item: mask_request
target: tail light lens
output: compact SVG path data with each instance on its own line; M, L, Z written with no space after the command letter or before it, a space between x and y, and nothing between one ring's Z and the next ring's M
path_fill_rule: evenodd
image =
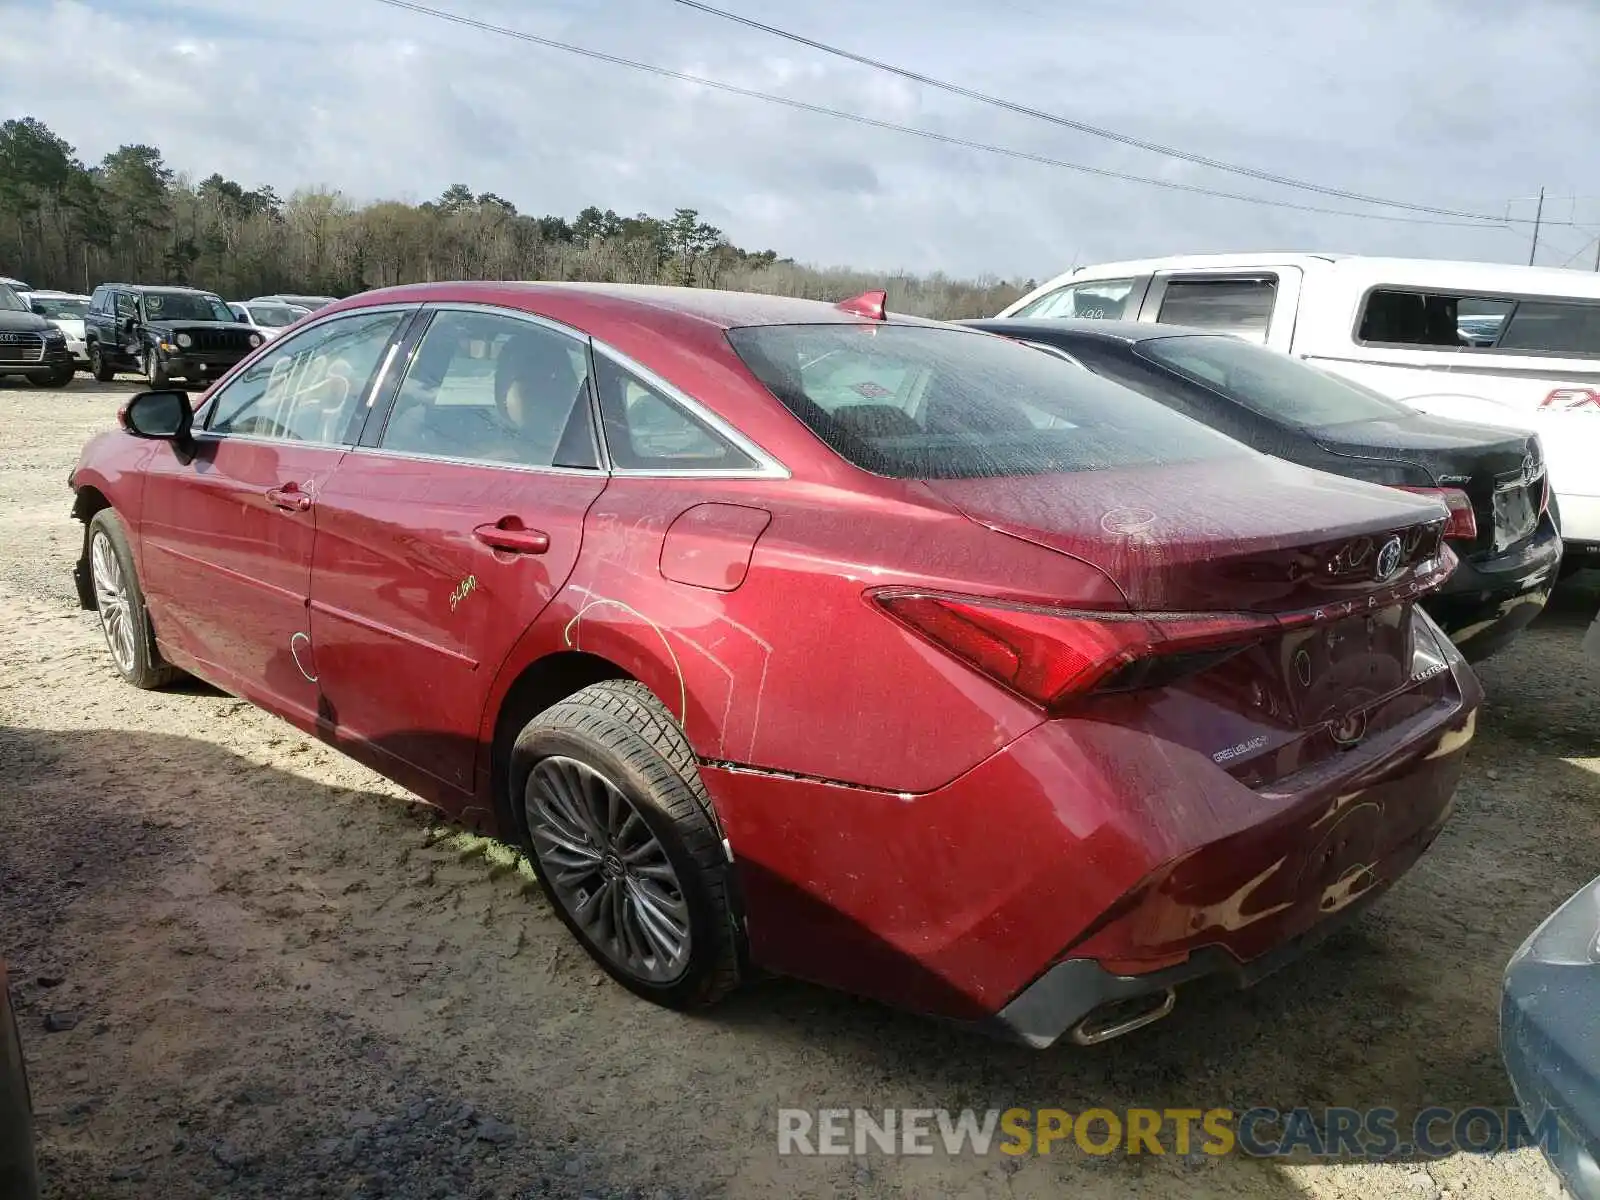
M1432 496L1442 501L1449 508L1450 516L1443 535L1447 539L1476 540L1478 533L1476 518L1471 499L1463 490L1455 488L1420 487L1401 487L1397 489L1417 494Z
M1229 613L1141 616L1027 608L959 597L901 592L878 592L871 598L894 618L935 645L1048 711L1072 698L1092 692L1144 686L1233 653L1282 628L1273 616Z
M1600 408L1600 390L1583 387L1568 387L1552 390L1542 401L1540 407L1559 409Z

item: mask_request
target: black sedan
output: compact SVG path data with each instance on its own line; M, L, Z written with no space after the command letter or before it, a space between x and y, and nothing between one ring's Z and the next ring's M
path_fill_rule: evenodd
M1503 647L1542 610L1559 570L1562 547L1537 436L1422 414L1371 390L1274 351L1229 336L1158 324L1097 320L994 319L963 322L969 326L1028 342L1139 392L1263 452L1336 474L1437 496L1451 512L1446 537L1461 562L1448 584L1423 605L1470 660L1481 660Z
M1530 1130L1547 1135L1542 1148L1576 1200L1600 1200L1600 1019L1600 879L1596 879L1547 919L1513 956L1505 974L1501 1016L1501 1047L1513 1087Z

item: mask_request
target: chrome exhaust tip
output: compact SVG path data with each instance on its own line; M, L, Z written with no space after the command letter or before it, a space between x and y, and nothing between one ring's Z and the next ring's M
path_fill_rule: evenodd
M1079 1046L1095 1045L1114 1039L1149 1025L1169 1015L1175 1007L1176 997L1175 989L1169 987L1161 991L1130 999L1108 1002L1095 1009L1073 1026L1070 1035L1072 1041Z

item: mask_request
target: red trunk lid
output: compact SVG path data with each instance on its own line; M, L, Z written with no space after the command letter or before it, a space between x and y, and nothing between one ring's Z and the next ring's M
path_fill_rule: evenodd
M1073 556L1098 567L1118 585L1135 611L1219 611L1290 612L1391 593L1402 598L1419 572L1432 572L1447 511L1429 498L1331 475L1272 458L1259 457L1127 469L926 481L928 487L979 524ZM1399 559L1383 550L1392 538L1400 540Z

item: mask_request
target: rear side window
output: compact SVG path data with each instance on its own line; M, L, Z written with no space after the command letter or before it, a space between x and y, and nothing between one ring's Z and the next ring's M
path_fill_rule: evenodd
M1600 355L1600 304L1527 300L1518 302L1494 348L1507 351L1542 352L1584 357Z
M1357 340L1364 343L1572 357L1600 357L1600 301L1487 296L1439 291L1379 287L1368 294L1358 322Z
M1039 298L1018 311L1014 316L1041 318L1131 319L1135 314L1127 311L1136 280L1130 278L1079 283L1066 286Z
M1314 428L1367 420L1403 418L1412 411L1376 393L1324 372L1292 357L1224 335L1160 337L1138 343L1136 354L1205 387L1255 413L1286 425Z
M780 401L838 454L860 468L898 478L954 478L1019 475L1146 465L1249 454L1242 446L1150 399L1025 344L977 332L907 325L833 325L756 327L730 330L727 336L744 362Z
M1275 303L1277 284L1274 278L1232 278L1228 279L1172 279L1167 282L1157 319L1161 322L1224 332L1258 341L1264 340Z
M602 353L595 354L595 376L607 446L614 465L622 470L678 471L723 471L756 469L760 464L667 396Z

